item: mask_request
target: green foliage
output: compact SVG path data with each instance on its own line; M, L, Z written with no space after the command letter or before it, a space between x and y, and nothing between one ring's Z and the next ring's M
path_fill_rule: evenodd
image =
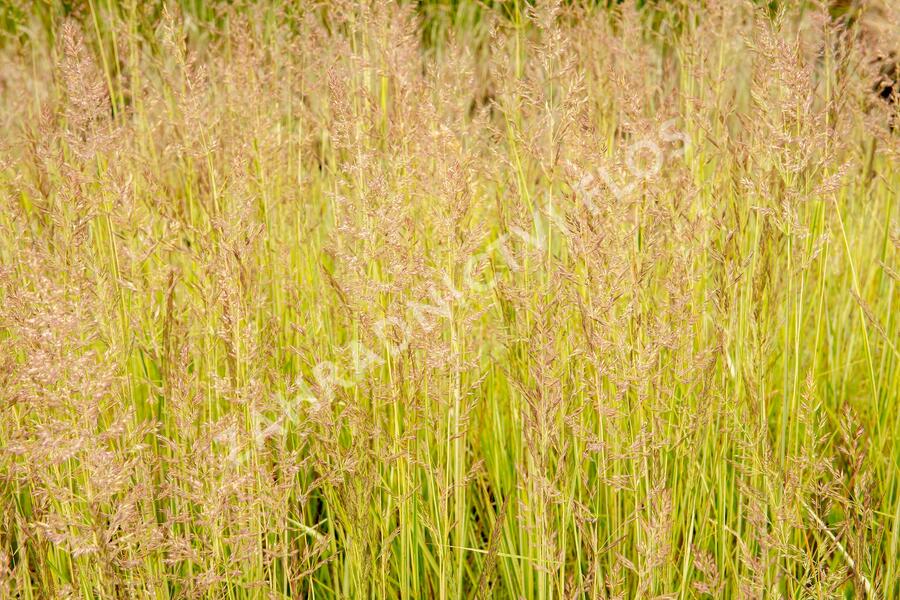
M890 45L861 18L843 21L809 3L769 7L746 2L488 3L226 3L91 0L2 6L5 39L0 54L0 598L581 598L900 597L900 322L899 143L896 104L873 93L873 49ZM887 3L878 17L898 18Z

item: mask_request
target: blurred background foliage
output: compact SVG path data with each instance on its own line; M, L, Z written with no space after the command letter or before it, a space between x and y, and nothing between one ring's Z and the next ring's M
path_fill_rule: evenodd
M107 30L108 14L113 13L138 17L142 35L152 40L150 33L158 26L165 10L177 9L194 23L197 35L212 35L226 23L225 14L257 9L268 4L273 16L291 18L290 11L308 11L310 3L301 2L288 4L246 1L221 0L1 0L0 5L0 45L8 45L10 38L54 40L60 24L65 18L76 18L107 37L112 33ZM421 18L421 32L426 43L435 46L452 31L478 31L486 21L486 13L495 13L514 22L522 22L520 14L534 4L532 0L418 0L414 3ZM705 4L705 0L591 0L585 1L565 0L564 4L578 4L589 10L605 10L612 14L631 1L643 12L649 34L665 31L679 32L689 7ZM830 5L832 16L853 16L856 4L851 0L834 0ZM773 17L783 7L799 4L800 12L810 1L782 2L775 0L751 0L756 5L767 5ZM329 2L317 2L317 8L326 20L329 10Z

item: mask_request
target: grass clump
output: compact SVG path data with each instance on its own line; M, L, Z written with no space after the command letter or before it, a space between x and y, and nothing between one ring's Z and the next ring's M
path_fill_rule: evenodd
M890 2L836 7L813 2L605 5L505 3L502 7L389 3L182 5L94 0L60 9L51 4L12 10L0 69L0 598L524 598L879 597L900 596L900 335L897 104L887 90L900 15Z

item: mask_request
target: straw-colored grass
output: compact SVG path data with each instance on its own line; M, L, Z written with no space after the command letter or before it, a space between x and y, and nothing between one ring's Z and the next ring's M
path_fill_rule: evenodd
M402 598L900 598L900 135L888 53L899 49L900 11L894 2L667 2L605 6L439 3L220 4L86 0L68 14L53 2L6 4L0 58L0 598Z

